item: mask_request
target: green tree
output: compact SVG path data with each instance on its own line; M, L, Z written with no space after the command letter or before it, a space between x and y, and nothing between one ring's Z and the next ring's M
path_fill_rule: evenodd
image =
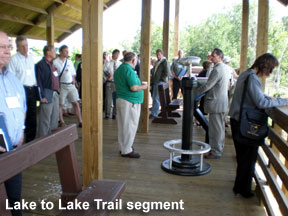
M155 56L155 51L158 49L162 49L163 30L163 26L159 26L154 23L152 23L151 30L151 55L154 56ZM135 36L131 46L131 50L136 53L140 53L141 39L141 29L138 29ZM169 59L173 58L173 46L171 46L173 43L173 37L172 24L170 25L169 40ZM122 44L124 43L126 42L122 42Z

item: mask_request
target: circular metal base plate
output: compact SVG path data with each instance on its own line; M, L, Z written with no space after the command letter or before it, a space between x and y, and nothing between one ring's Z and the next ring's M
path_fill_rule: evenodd
M193 160L191 163L191 167L187 166L187 161L183 162L183 166L180 166L180 164L178 156L175 158L176 160L175 162L173 158L172 167L170 170L169 164L170 160L168 159L162 162L161 167L163 170L169 173L177 175L186 176L198 176L208 174L211 170L211 168L209 164L203 161L203 166L201 171L200 168L200 163L199 161L196 165L195 162L195 157L194 155ZM178 164L175 166L173 165Z

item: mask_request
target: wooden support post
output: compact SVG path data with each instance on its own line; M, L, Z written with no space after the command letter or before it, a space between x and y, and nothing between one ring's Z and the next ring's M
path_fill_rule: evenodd
M141 49L140 53L141 57L140 76L141 80L143 81L147 81L149 87L150 85L150 66L151 44L151 0L142 0L142 13L141 34ZM148 133L149 129L149 97L150 91L149 93L150 88L148 88L144 93L144 101L141 107L141 115L139 125L139 132L146 133Z
M240 65L240 73L245 70L246 70L247 66L247 56L248 44L249 20L249 0L243 0L242 7L242 25L241 42L241 46Z
M287 188L283 185L282 184L282 189L287 199L288 199L288 188ZM286 168L288 169L288 160L287 159L283 159L286 161L284 163ZM286 141L288 142L288 136Z
M103 82L102 84L103 76L102 53L103 34L103 0L82 0L82 16L83 38L82 78L83 86L82 108L83 118L83 162L82 166L83 172L83 183L85 187L94 179L103 179L103 162L102 149L103 131L102 124L103 98L102 94Z
M178 54L179 46L179 18L180 4L180 0L175 0L175 13L174 30L174 41L173 54L174 58L177 58Z
M257 57L267 52L268 42L268 31L269 11L269 0L259 0L258 3L258 17L257 36L256 56ZM266 78L264 75L261 79L263 88L263 91L265 88L265 84Z
M169 56L169 18L170 4L170 0L164 0L164 13L163 30L163 40L162 47L164 54L164 55L168 60Z
M47 18L47 22L46 35L47 44L50 45L54 46L54 13L52 12L50 13L49 14Z

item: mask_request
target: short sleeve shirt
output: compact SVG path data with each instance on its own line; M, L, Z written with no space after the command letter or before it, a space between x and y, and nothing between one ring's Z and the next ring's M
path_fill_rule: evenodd
M137 91L135 92L130 90L130 87L137 85L141 85L141 83L136 73L133 68L130 64L123 62L115 72L114 75L114 81L116 88L116 97L119 98L126 100L134 104L139 103L143 103L144 92L143 90Z

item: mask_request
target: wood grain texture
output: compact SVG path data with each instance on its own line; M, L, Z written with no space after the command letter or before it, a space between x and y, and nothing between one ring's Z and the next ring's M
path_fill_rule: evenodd
M164 0L164 13L163 30L163 36L162 47L164 55L167 59L168 61L169 57L169 29L170 19L169 21L170 15L170 0Z
M102 36L103 26L103 0L98 0L92 1L86 0L82 0L82 6L83 38L82 79L82 91L83 95L82 98L83 104L82 108L83 124L83 170L83 183L85 187L94 179L102 179L103 174L102 155L102 135L103 127L102 129L103 90L103 78L102 53L103 49L102 46L103 40Z
M151 13L152 1L150 0L142 0L142 12L141 33L141 45L140 49L141 59L140 73L140 77L142 81L147 81L148 87L148 89L144 91L144 101L142 105L141 106L141 114L139 122L139 130L144 133L148 133L149 129L149 111L150 79L150 67L151 45Z
M257 35L256 55L256 58L267 52L268 46L268 34L269 14L269 0L258 0L258 16ZM263 90L265 90L266 77L264 75L261 79L262 85Z
M249 15L249 0L242 0L242 21L241 40L241 45L240 64L240 73L245 70L246 70L247 66L247 61L248 43L248 39Z
M124 158L120 156L117 140L117 127L116 120L109 119L103 121L103 176L105 180L109 180L125 182L126 188L121 197L123 204L129 201L139 201L143 202L162 201L176 201L183 200L185 210L181 211L155 211L145 214L141 211L129 211L125 209L121 211L111 211L109 216L136 216L140 215L159 216L179 215L180 216L205 216L210 215L221 216L225 215L230 216L261 216L265 215L264 208L260 206L257 198L245 199L239 196L235 196L232 191L236 169L236 161L234 148L231 136L231 131L227 128L226 141L223 157L217 160L205 160L212 166L212 171L207 175L195 177L186 177L168 174L162 170L160 166L163 161L169 158L169 154L163 147L163 143L168 140L175 139L181 139L182 123L182 119L177 118L178 125L167 125L151 124L151 120L149 121L150 133L137 133L134 144L135 150L141 154L141 159L134 159ZM54 155L41 162L23 173L23 197L29 201L36 201L44 199L54 202L56 207L61 193L61 188ZM81 170L82 165L82 141L83 135L78 127L79 138L75 143L78 163ZM50 211L43 211L37 208L37 211L25 211L23 216L40 215L57 215L57 209ZM204 141L205 139L205 133L203 129L199 127L194 127L194 139ZM77 122L76 117L64 117L67 124Z

